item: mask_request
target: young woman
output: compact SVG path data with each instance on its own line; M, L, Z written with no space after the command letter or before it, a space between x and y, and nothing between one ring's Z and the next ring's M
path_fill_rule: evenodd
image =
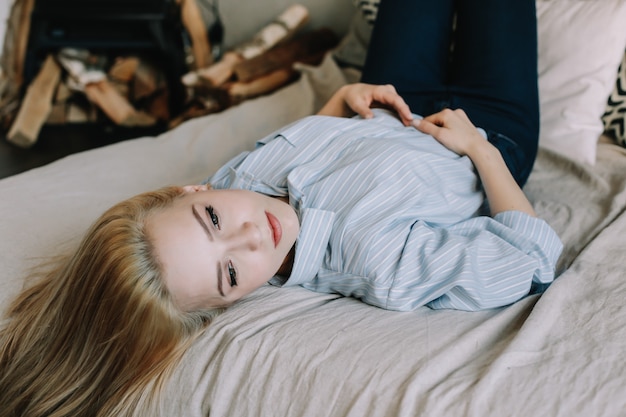
M275 285L300 285L316 291L340 293L386 309L409 310L426 304L433 308L484 309L509 304L528 294L531 287L552 281L555 263L562 249L558 238L546 224L536 218L520 187L528 179L537 151L539 116L538 109L536 20L534 1L523 1L510 4L495 0L429 2L388 0L381 3L363 75L365 81L376 83L390 82L397 87L362 84L343 87L318 114L348 117L353 111L367 118L372 116L371 104L391 106L400 116L401 124L384 112L369 120L309 117L259 141L256 151L236 157L207 181L209 186L186 187L188 193L173 209L160 212L149 226L158 256L164 268L166 284L181 307L191 310L229 305L269 280ZM422 121L413 121L411 110L431 114ZM480 216L483 202L489 205L488 216ZM477 130L469 119L478 120L482 129Z
M138 407L149 407L185 349L220 310L269 281L277 285L301 285L312 290L338 292L384 308L407 311L424 306L473 310L509 304L526 295L534 284L549 283L554 277L554 266L562 247L552 228L537 218L519 186L530 172L536 147L537 108L499 83L501 66L482 65L493 56L487 32L509 40L497 59L510 63L535 59L534 2L530 0L498 9L500 0L457 2L456 30L465 35L451 37L454 1L436 12L432 1L383 1L364 77L386 83L384 69L375 69L375 55L385 53L386 26L396 31L398 15L412 14L411 26L423 26L436 45L407 38L419 35L404 33L390 43L412 43L398 54L412 63L405 74L389 60L389 80L402 87L401 95L390 85L358 84L342 87L316 116L305 118L260 141L256 150L234 158L204 184L169 188L143 194L110 208L91 227L75 253L44 274L12 303L0 330L0 403L5 416L131 415ZM443 85L434 79L415 88L402 80L420 72L420 65L449 74ZM510 73L530 96L536 93L536 72L514 66ZM482 24L465 27L463 21L477 18L492 6L503 28ZM453 108L458 101L467 110L438 109L441 93ZM481 79L474 84L455 68L465 66ZM431 108L433 113L423 119L412 114L413 106L420 111ZM439 47L447 58L453 43L452 60L430 56ZM520 27L504 24L515 19ZM380 105L393 111L373 110ZM477 129L470 119L481 120ZM361 117L343 118L357 112Z
M534 216L534 211L508 169L498 149L487 140L485 132L474 127L463 110L444 110L414 122L404 109L406 105L391 86L357 84L342 88L318 115L307 117L261 140L254 151L237 156L214 174L207 185L185 186L185 196L147 220L147 229L164 272L164 280L178 306L188 311L227 306L269 281L277 285L300 285L315 291L340 293L386 309L409 311L424 306L473 310L507 305L528 294L532 285L551 283L562 244L549 225ZM327 117L341 113L345 102L352 108L373 102L395 103L405 124L386 111L375 110L371 119Z

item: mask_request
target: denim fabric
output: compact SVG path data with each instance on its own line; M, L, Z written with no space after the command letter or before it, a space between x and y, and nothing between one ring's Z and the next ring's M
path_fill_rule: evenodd
M508 137L500 133L490 130L486 130L488 141L498 148L509 170L520 187L525 183L532 169L534 162L534 158L529 157L521 147L514 141Z
M426 116L447 107L463 109L475 125L492 132L492 143L500 148L510 169L520 185L525 183L536 157L539 129L539 105L537 67L537 26L534 0L505 1L501 0L382 0L380 5L361 81L376 84L392 83L415 113ZM518 145L512 148L510 141Z

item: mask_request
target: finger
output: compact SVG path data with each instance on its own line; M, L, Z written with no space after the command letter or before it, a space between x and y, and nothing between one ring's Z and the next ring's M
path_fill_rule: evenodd
M404 125L408 126L413 119L412 113L408 105L401 96L396 93L395 89L391 85L390 88L383 88L380 94L374 96L374 100L394 110L398 114L402 121Z
M400 98L390 101L382 103L387 107L393 110L397 113L404 125L409 125L413 119L412 113L408 105Z
M455 109L454 112L455 116L457 116L457 117L465 122L470 122L469 118L463 109Z
M370 107L370 103L367 101L363 99L359 99L354 102L352 108L354 111L362 117L366 119L372 118L373 117L373 113Z
M461 108L457 108L453 110L456 114L463 118L467 118L465 111Z
M392 105L400 117L404 125L408 126L413 119L413 115L408 105L400 96L397 96Z
M427 134L434 137L437 137L441 131L441 127L431 121L425 118L421 120L416 120L412 122L413 126L418 130L423 133Z
M448 109L445 109L441 111L430 115L425 117L423 120L425 120L431 123L440 127L445 126L448 115L446 111Z
M462 109L456 109L454 112L462 119L467 122L471 123L471 122L465 111Z

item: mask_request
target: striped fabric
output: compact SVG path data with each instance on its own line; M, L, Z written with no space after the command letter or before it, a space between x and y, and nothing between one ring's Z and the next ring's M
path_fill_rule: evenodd
M509 304L528 294L532 283L550 283L554 277L554 267L562 248L559 238L544 221L519 212L500 213L494 218L479 215L484 205L484 197L471 161L448 150L431 137L403 126L393 115L377 109L374 118L368 120L313 116L301 120L259 141L254 152L241 154L219 170L210 180L213 187L247 189L271 195L289 195L290 203L298 213L301 223L292 275L283 283L276 277L271 282L277 285L299 285L315 291L337 293L358 298L367 303L387 309L406 311L424 306L470 310L485 309Z

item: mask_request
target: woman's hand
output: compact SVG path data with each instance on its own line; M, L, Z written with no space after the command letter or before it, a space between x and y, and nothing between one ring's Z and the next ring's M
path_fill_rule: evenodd
M445 109L444 110L414 122L413 125L422 132L431 135L447 148L460 155L467 155L471 157L473 150L477 145L480 145L486 141L480 134L463 110L459 109L455 110Z
M514 179L505 163L499 150L482 137L463 110L454 110L446 109L412 124L419 130L432 136L447 148L460 155L467 155L472 161L480 177L490 207L491 215L510 210L521 211L535 217L534 209Z
M376 85L361 83L343 85L317 114L322 115L347 117L358 114L364 118L369 118L373 117L373 113L371 109L377 107L386 108L395 111L398 115L403 124L407 126L411 124L413 117L408 106L392 85Z

